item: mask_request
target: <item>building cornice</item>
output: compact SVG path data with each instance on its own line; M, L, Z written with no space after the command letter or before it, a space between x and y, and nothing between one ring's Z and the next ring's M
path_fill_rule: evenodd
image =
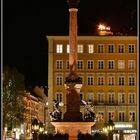
M80 40L103 40L101 41L106 40L137 40L138 38L138 36L78 36L77 39ZM69 40L69 36L47 36L46 35L47 39L52 40Z

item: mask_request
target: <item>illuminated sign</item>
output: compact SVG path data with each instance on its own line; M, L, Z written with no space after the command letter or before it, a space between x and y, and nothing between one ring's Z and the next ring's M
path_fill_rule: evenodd
M132 128L132 124L115 124L115 128Z
M123 130L123 133L137 133L137 130Z

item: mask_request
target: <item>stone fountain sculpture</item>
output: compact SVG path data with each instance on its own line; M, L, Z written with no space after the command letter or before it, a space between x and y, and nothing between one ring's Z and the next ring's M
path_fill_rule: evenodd
M80 111L80 101L81 103L80 96L80 91L82 87L82 84L76 70L77 54L77 19L78 5L80 1L81 0L67 0L69 7L69 42L70 46L69 61L69 67L70 67L69 71L69 75L66 79L65 83L66 95L66 112L64 113L64 117L62 121L57 120L56 122L52 122L52 123L55 127L56 131L68 133L69 135L69 140L77 140L77 136L79 131L83 133L90 133L91 131L91 126L95 125L94 124L94 120L92 118L89 122L84 120L82 113Z

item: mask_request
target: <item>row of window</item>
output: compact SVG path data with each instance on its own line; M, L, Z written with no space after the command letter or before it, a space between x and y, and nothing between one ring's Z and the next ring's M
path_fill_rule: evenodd
M119 111L118 114L118 121L123 122L127 121L126 119L127 115L126 117L127 113L124 111ZM97 121L104 121L104 116L105 118L104 113L103 111L98 111L97 115L96 113ZM136 121L136 113L133 111L134 112L130 111L129 112L128 117L129 121L134 121L132 122ZM112 112L108 112L108 121L110 119L114 121L116 120L115 116L116 116L114 111L110 111ZM135 93L130 93L129 96L130 103L135 102L135 98L134 100L135 96L134 98ZM61 101L62 101L62 94L61 93L57 93L56 96L56 100ZM108 98L112 100L114 98L110 98L110 97Z
M132 122L136 121L136 113L131 111L128 113L127 113L124 111L119 111L118 114L118 121L121 122L129 121ZM111 111L112 112L108 112L108 117L107 115L108 121L110 119L114 121L116 121L116 118L117 114L116 116L115 112ZM104 112L100 112L102 111L98 112L97 117L97 121L104 121L104 116L105 118Z
M119 111L118 114L118 119L119 122L132 121L132 122L136 121L136 117L135 119L136 116L136 113L131 111L128 113L127 113L124 111ZM104 112L99 111L97 115L97 121L104 121L104 116L105 118ZM108 120L110 119L114 121L116 120L116 117L117 115L115 115L115 112L111 111L112 112L108 112L108 118L107 116ZM126 119L128 118L129 120ZM128 114L128 117L127 116Z
M119 69L125 69L126 61L124 60L117 60L118 68ZM113 60L108 60L107 63L108 64L107 68L110 69L115 69L115 62L117 61ZM135 60L128 60L128 69L133 70L135 69L135 62L136 64ZM98 60L97 63L97 68L100 69L104 69L105 67L105 61L103 60ZM56 69L63 69L63 60L56 60ZM84 60L77 60L77 69L84 69ZM87 69L94 69L94 60L87 60ZM69 62L67 59L66 64L66 68L69 69Z
M113 92L109 92L107 95L107 102L105 98L105 93L101 92L97 93L97 101L94 100L94 96L93 92L88 92L87 95L87 100L90 101L91 101L96 104L96 103L101 104L99 103L103 104L105 103L114 104L118 103L119 104L126 104L126 102L127 100L129 104L135 104L136 102L136 94L137 93L133 92L128 93L128 97L126 100L126 93L123 92L119 93L118 94L118 101L116 101L115 93ZM59 102L63 101L63 93L59 92L60 93L56 93L56 100L61 101ZM81 100L83 100L83 94L81 91L80 96Z
M103 44L99 44L97 45L97 49L98 50L94 51L95 46L92 44L88 44L88 45L87 49L88 48L87 52L90 53L103 53L105 52L105 48L106 46ZM117 45L117 49L116 53L124 53L127 51L125 50L126 48L124 44L119 44ZM107 49L107 53L115 53L116 46L113 44L108 44L107 46L108 51ZM63 44L57 44L56 47L56 53L61 53L65 52L63 51L64 47L63 49ZM135 44L128 44L128 53L134 53L135 51ZM84 53L84 45L82 44L78 44L77 47L77 52L80 53ZM69 43L66 47L66 52L69 53L70 53L70 47Z
M83 78L84 79L81 75L80 77L81 82L82 84L93 85L105 86L104 85L112 86L116 85L121 86L126 86L126 78L125 76L118 76L118 77L116 82L115 76L109 76L107 77L107 81L106 83L105 76L99 76L97 77L97 81L95 84L94 80L95 80L94 76L87 76L87 80L86 80L84 84L84 82ZM135 86L136 84L136 77L134 76L128 76L128 83L127 85L130 86ZM56 76L56 85L63 85L64 83L63 76Z

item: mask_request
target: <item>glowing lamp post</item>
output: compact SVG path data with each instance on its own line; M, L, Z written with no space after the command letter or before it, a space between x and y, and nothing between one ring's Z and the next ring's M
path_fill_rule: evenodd
M32 124L33 136L33 140L38 140L38 134L39 134L44 132L44 128L43 123L40 122L39 124L37 119L34 119L33 123Z
M109 140L113 140L113 134L114 128L114 124L112 120L109 120L107 124L106 122L104 125L106 127L103 128L103 132L107 135L107 139Z
M44 131L44 124L43 123L39 123L39 133L43 133Z
M33 137L34 140L38 140L38 133L39 127L38 120L36 119L34 119L32 123Z
M33 140L38 140L38 136L39 134L44 132L44 127L43 123L38 123L38 120L36 119L35 118L32 124L33 136Z

